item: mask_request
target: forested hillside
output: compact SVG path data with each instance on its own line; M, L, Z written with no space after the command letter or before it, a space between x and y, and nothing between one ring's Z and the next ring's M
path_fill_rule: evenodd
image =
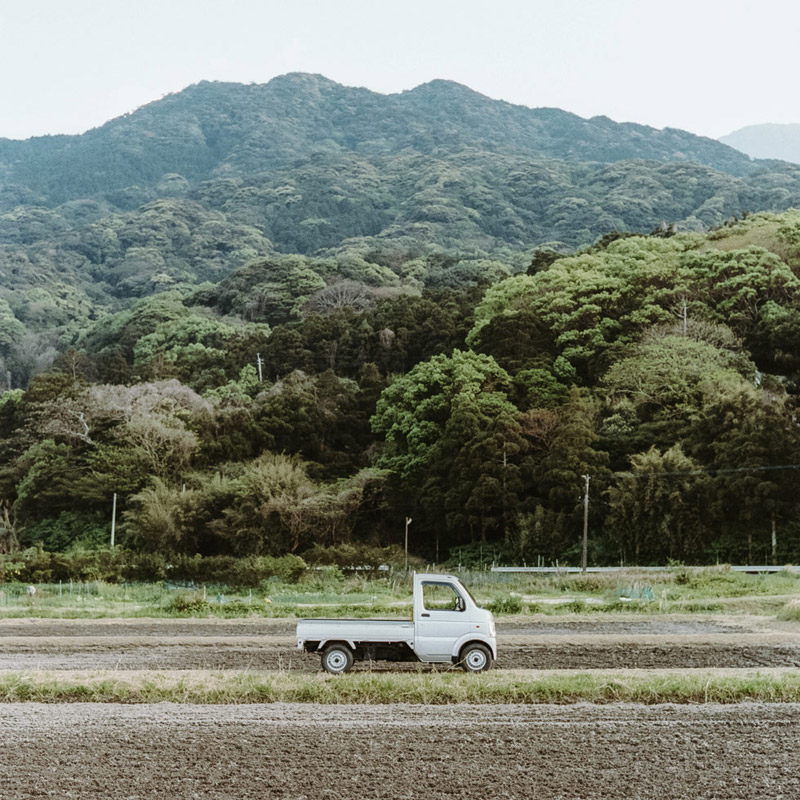
M673 129L659 130L600 117L587 120L557 109L529 109L490 99L457 84L437 80L400 94L384 95L339 85L320 76L292 73L260 86L202 82L79 136L49 136L20 141L0 140L0 302L9 303L14 348L0 372L3 385L20 387L58 351L74 343L76 332L103 314L165 290L192 291L202 282L216 283L259 258L296 254L310 258L317 277L329 285L342 277L364 284L368 291L470 286L477 275L490 282L506 269L523 270L538 246L561 254L591 243L612 230L647 233L662 225L700 232L746 211L781 210L800 205L800 165L754 160L718 142ZM297 299L308 296L297 288L286 290ZM487 260L504 266L484 268Z
M122 540L135 549L177 553L276 555L353 542L383 545L402 541L404 517L411 516L411 549L423 557L444 559L473 544L514 561L575 561L579 553L584 475L592 475L590 517L591 559L601 563L770 559L773 528L781 562L800 557L797 397L800 366L800 213L755 214L706 234L614 235L570 255L541 249L531 256L495 253L491 260L419 252L346 249L319 258L278 254L253 232L252 252L220 259L200 286L158 285L115 313L86 312L98 319L72 332L49 368L31 369L24 386L0 394L0 550L41 543L50 550L107 541L112 494L119 495ZM26 335L10 304L2 303L0 350L9 363ZM46 325L57 311L31 289L27 308ZM175 258L168 228L151 250L166 261ZM131 267L119 280L133 282L147 271ZM190 200L161 200L173 208L193 208Z
M413 517L412 550L440 560L473 544L515 561L575 559L582 522L583 475L591 475L592 557L601 563L770 559L773 527L781 561L800 557L797 424L800 242L799 213L744 213L800 205L800 166L752 160L727 146L690 134L508 105L441 80L389 97L341 86L318 76L290 74L262 86L201 83L82 135L0 142L0 552L36 545L56 550L106 542L112 496L119 496L120 540L138 551L243 555L303 553L313 546L398 543L406 516Z

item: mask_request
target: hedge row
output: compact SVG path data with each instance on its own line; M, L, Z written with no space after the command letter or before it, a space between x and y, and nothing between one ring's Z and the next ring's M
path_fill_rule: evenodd
M167 581L184 584L221 584L229 586L254 587L271 578L290 583L296 582L306 572L307 564L303 559L295 555L236 558L227 556L168 556L156 553L141 553L120 549L108 549L51 553L38 548L32 548L22 552L8 555L0 555L0 582L16 581L34 584L64 581L104 581L110 583Z

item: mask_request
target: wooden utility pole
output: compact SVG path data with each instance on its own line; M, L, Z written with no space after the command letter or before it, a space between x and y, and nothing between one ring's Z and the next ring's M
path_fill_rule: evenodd
M115 545L115 527L116 517L117 495L115 492L113 495L112 519L111 524L111 532L110 545L112 549Z
M584 506L583 544L582 551L582 571L587 572L588 554L588 523L589 497L590 475L582 475L585 481Z
M405 552L405 571L408 572L408 530L409 526L413 520L407 516L405 518L405 544L404 548Z
M773 566L777 566L777 548L776 525L775 517L774 512L771 517L771 538L772 558L772 562Z

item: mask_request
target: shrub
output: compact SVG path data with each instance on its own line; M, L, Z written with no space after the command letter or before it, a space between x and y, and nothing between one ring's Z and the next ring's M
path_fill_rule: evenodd
M124 581L135 582L157 582L165 580L168 574L168 566L166 558L160 553L134 553L127 550L122 556L119 574Z
M233 586L257 587L264 581L274 578L286 583L296 583L307 569L306 561L293 554L276 557L235 558L228 556L203 557L199 556L177 556L169 559L160 553L139 553L122 549L73 550L59 553L50 553L40 547L34 547L13 555L0 555L0 581L12 580L36 584L64 581L102 581L110 583L175 581L181 583L209 583Z
M214 608L212 611L218 611L225 616L238 617L247 616L253 613L259 607L244 601L237 600L227 603L223 603L218 609Z
M207 613L210 609L210 605L199 592L185 592L174 595L167 606L167 610L171 612L186 614Z
M521 598L515 595L500 595L493 598L485 607L494 614L518 614L523 613L525 607Z
M194 557L182 556L174 558L169 574L172 580L195 583L212 583L233 586L256 587L266 580L274 577L285 582L296 583L308 567L302 558L292 554L278 557L269 556L237 558L229 556Z
M108 543L109 537L108 521L96 513L83 513L64 510L56 519L47 519L34 523L25 530L25 539L35 546L40 546L44 549L52 552L65 550L69 548L80 548L85 549L101 547Z
M383 566L402 568L405 563L405 553L399 546L393 545L384 548L371 546L364 544L343 544L334 546L325 547L317 545L303 554L305 561L314 566L335 566L345 571L350 570L378 571ZM419 567L424 566L425 561L411 556L408 563L412 567Z

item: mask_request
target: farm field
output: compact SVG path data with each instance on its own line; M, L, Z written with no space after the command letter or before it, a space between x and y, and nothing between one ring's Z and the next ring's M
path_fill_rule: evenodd
M800 623L759 616L703 615L595 615L550 617L542 615L501 618L498 622L499 669L626 669L800 667ZM296 651L293 620L268 619L133 619L111 620L0 619L0 670L70 670L93 669L122 670L253 670L318 671L318 657ZM356 671L424 670L420 665L379 663L355 666Z
M98 798L375 798L462 797L585 800L800 797L795 745L800 729L800 627L794 597L797 577L724 576L725 582L678 585L674 601L603 612L589 607L594 599L614 605L607 582L589 586L574 580L514 586L524 598L523 613L498 615L498 668L482 676L413 664L358 664L350 676L320 675L318 657L296 651L293 618L254 614L229 619L205 609L202 615L135 616L109 614L107 587L88 595L97 607L77 610L96 618L51 617L49 608L5 606L10 615L0 619L0 737L3 800L43 797ZM73 614L72 599L55 597L52 612ZM545 602L551 597L566 606L580 596L583 614ZM692 614L668 611L692 602ZM722 606L710 613L699 610L712 601Z
M0 704L4 797L137 798L324 798L448 798L457 797L604 800L659 797L663 800L789 798L800 796L796 743L800 734L800 705L761 704L680 706L668 705L481 706L461 705L340 706L280 704L243 706L54 704Z

